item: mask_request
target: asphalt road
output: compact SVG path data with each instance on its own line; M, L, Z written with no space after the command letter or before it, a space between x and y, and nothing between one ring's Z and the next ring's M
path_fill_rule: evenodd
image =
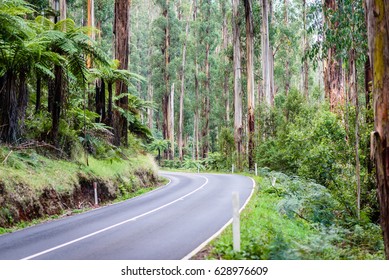
M127 260L131 259L138 260L148 259L157 260L181 259L186 258L195 252L203 244L229 222L232 216L232 192L239 192L241 207L245 204L253 190L254 185L253 180L247 177L236 175L197 174L161 172L162 176L166 177L171 181L167 185L142 196L109 206L99 208L88 212L27 228L13 233L0 236L0 259L6 260L19 259L78 260Z

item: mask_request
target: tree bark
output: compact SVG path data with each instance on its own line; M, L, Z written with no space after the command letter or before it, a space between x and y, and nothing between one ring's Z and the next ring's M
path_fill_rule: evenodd
M252 0L244 0L245 11L246 27L246 39L247 75L247 91L248 113L248 159L249 169L252 169L254 166L254 143L255 125L255 121L254 117L255 109L254 83L254 30L253 25L252 4Z
M12 70L8 70L0 80L3 80L3 85L0 91L0 110L1 114L0 117L0 141L7 143L14 143L17 141L18 133L18 127L17 120L18 116L17 109L17 95L16 74Z
M40 76L38 75L37 74L36 83L36 97L35 110L35 114L38 114L40 112L41 100L41 82L42 80Z
M115 0L115 13L114 26L115 48L115 58L120 62L118 69L128 70L129 54L129 36L130 10L131 0ZM121 144L128 145L128 121L118 110L114 110L113 114L114 144L119 147ZM119 80L116 84L116 96L120 95L128 92L127 84ZM128 97L126 96L116 100L116 105L125 111L128 111Z
M290 88L291 75L290 66L290 57L289 59L290 52L289 48L286 48L286 53L287 57L285 63L285 87L284 92L285 90L285 95L288 96ZM288 8L289 5L288 4L289 0L284 0L284 25L287 26L289 25Z
M229 86L229 76L228 74L229 68L227 67L228 63L228 55L224 54L224 58L225 68L223 72L224 73L223 90L223 94L225 102L225 106L226 112L225 117L227 126L230 122L230 107ZM224 53L226 52L228 47L228 39L229 41L228 34L227 20L226 11L226 2L224 1L223 0L221 9L222 9L223 24L222 25L222 36L223 40L222 49Z
M328 49L327 58L324 65L324 75L325 95L330 103L330 111L334 112L338 111L339 106L343 105L345 100L344 97L344 90L342 72L342 62L340 58L336 58L336 48L334 46ZM335 0L325 0L325 5L324 7L325 11L331 10L335 11L338 9L337 4ZM330 29L337 29L337 23L332 21L325 15L325 19Z
M262 43L262 71L263 85L262 87L264 100L266 105L271 106L271 91L270 70L270 62L271 64L270 58L271 52L270 54L269 35L269 28L268 23L269 9L268 0L262 0L262 35L261 39Z
M243 125L242 110L242 100L241 77L241 64L240 41L240 32L238 20L239 20L239 0L233 0L233 14L232 18L233 26L233 66L234 76L234 135L236 150L238 158L238 166L241 167L242 140Z
M303 32L304 36L303 37L303 46L304 54L305 58L303 64L303 92L306 100L309 100L308 86L309 84L309 72L308 59L305 55L307 54L308 48L307 32L306 25L306 0L303 0L303 26L304 24Z
M376 165L376 174L377 180L378 196L380 207L380 221L383 233L386 258L389 259L389 121L388 117L389 107L389 35L387 31L389 28L389 3L384 0L366 0L367 7L366 11L367 15L369 44L369 50L372 64L373 74L373 88L374 110L374 124L375 130L372 134L372 151Z
M63 93L65 85L63 69L60 65L55 65L54 70L55 79L54 88L54 92L52 108L52 119L51 138L51 142L57 147L59 147L59 138L58 140L59 132L59 126L63 97Z
M186 55L187 41L189 33L189 21L191 12L190 11L187 17L185 32L185 38L183 46L182 59L182 63L180 73L181 86L180 99L179 116L178 137L178 144L179 158L181 162L183 159L183 129L184 117L183 113L184 109L185 84L185 73Z

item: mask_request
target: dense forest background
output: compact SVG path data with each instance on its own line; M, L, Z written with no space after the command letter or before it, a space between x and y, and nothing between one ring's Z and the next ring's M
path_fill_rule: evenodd
M256 166L299 176L322 185L337 199L336 205L321 205L332 208L332 214L352 228L356 223L369 228L382 222L385 244L389 242L385 208L387 197L385 190L385 168L377 167L369 154L385 154L380 164L385 164L386 139L377 127L378 118L374 111L373 94L379 97L383 74L378 77L372 65L381 67L386 56L379 56L379 47L387 49L385 35L376 36L379 24L388 24L372 15L371 4L384 13L386 5L381 1L345 0L259 0L169 0L122 1L118 0L0 0L0 143L10 147L45 147L59 157L73 159L82 152L99 158L112 159L121 155L121 150L132 145L142 145L145 150L154 153L161 166L173 168L252 171ZM371 134L376 129L384 146L378 145ZM379 151L371 150L372 140ZM373 45L378 52L372 58ZM10 154L4 153L5 162Z

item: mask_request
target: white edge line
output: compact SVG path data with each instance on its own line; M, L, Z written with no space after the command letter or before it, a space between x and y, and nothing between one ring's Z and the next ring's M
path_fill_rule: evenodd
M203 249L209 243L221 234L232 222L232 217L222 228L209 238L201 244L191 252L183 258L181 259L184 260L188 260L191 258ZM250 177L249 177L252 181L253 183L252 190L249 197L248 197L246 201L239 211L241 213L247 205L254 193L256 185L255 180Z
M171 205L177 202L182 200L187 197L193 194L203 188L208 182L208 178L201 176L199 176L206 180L204 184L203 184L198 188L187 194L173 201L154 209L142 214L113 225L94 232L76 239L51 248L40 252L35 254L21 259L22 260L29 260L56 250L67 246L88 238L101 233L117 227L132 221L134 221L140 218L148 215L158 211ZM170 184L171 180L170 181L168 184Z

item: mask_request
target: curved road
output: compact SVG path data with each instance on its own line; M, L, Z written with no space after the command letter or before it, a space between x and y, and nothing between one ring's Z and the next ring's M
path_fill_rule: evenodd
M232 192L239 192L241 208L249 198L254 188L254 181L247 177L236 175L197 174L163 172L159 174L171 180L167 185L156 190L130 200L84 213L35 226L9 234L0 236L0 259L44 259L67 260L95 260L132 259L139 260L146 259L163 260L188 258L230 221L232 214Z

